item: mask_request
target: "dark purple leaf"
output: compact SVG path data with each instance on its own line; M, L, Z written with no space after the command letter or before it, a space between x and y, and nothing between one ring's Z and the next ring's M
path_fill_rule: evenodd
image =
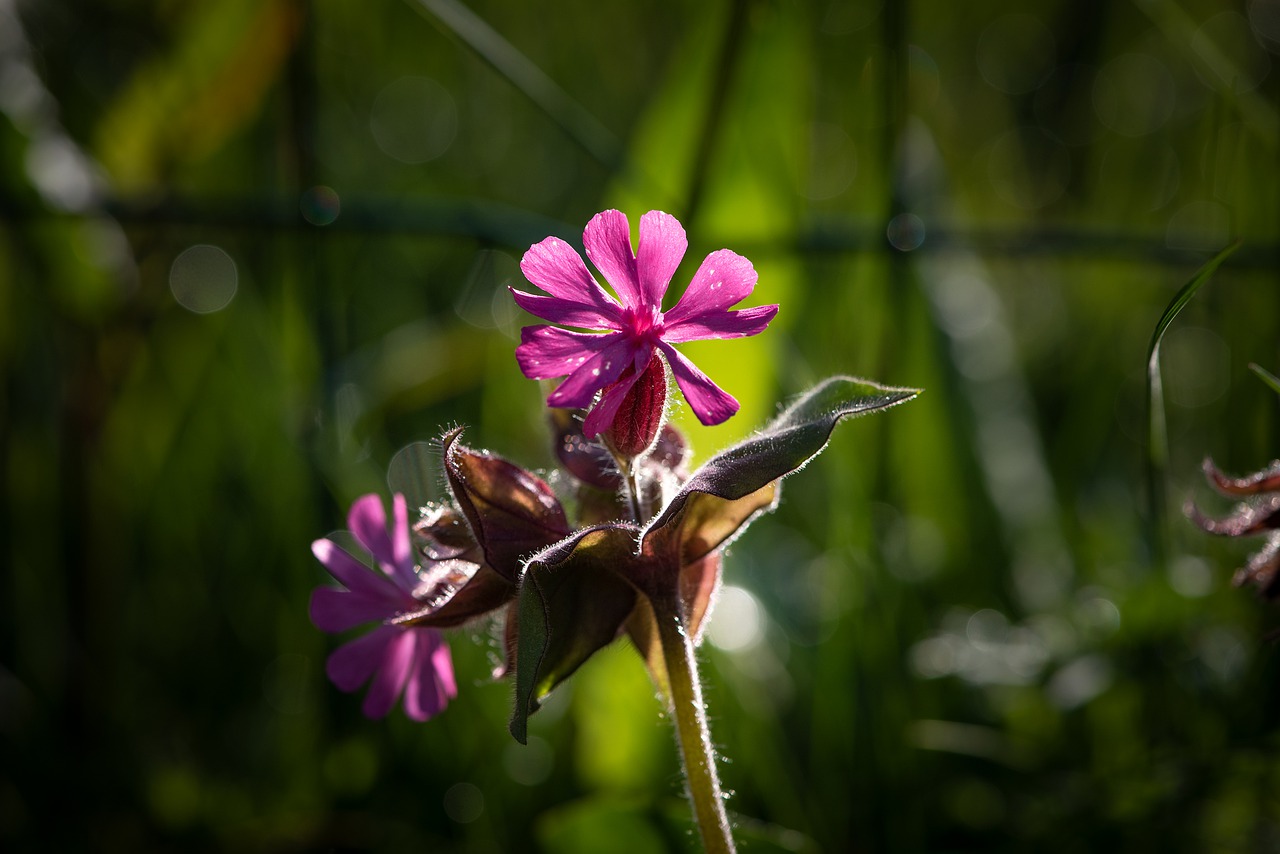
M797 470L824 449L836 424L841 420L883 410L915 397L919 390L887 387L872 382L848 377L832 377L805 393L760 432L713 457L693 474L676 495L646 527L646 548L652 537L654 549L678 546L683 564L690 563L729 540L758 513L771 508L778 497L776 481Z
M411 625L424 625L439 628L448 628L457 626L502 607L515 597L518 587L489 567L458 560L450 560L434 565L415 596L424 603L421 609L400 616L394 622Z
M637 591L618 571L640 559L635 556L638 531L634 526L611 525L583 530L530 559L523 577L518 598L518 631L516 657L516 704L510 724L511 734L523 744L527 739L527 717L539 708L540 700L598 650L613 641L622 630L636 603Z

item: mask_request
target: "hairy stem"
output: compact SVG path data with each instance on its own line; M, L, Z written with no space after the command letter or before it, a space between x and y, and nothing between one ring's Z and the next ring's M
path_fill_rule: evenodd
M601 435L601 442L613 458L624 483L624 488L627 495L628 508L636 524L643 526L647 518L648 510L647 503L644 499L643 489L636 460L620 452L606 435Z
M704 848L710 854L724 854L736 851L725 807L707 723L694 650L677 606L662 608L655 602L660 639L670 685L672 714L688 792Z

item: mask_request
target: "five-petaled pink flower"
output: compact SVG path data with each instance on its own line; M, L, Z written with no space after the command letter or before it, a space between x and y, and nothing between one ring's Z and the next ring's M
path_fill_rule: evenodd
M406 502L401 494L394 495L394 527L389 535L381 497L371 493L354 502L348 516L349 527L356 540L373 556L382 573L372 571L327 538L314 541L311 551L345 589L322 587L313 591L309 613L314 624L325 632L342 632L368 621L381 623L373 631L338 648L327 660L326 673L341 691L353 692L372 677L372 684L363 704L363 712L374 719L385 716L403 693L404 711L409 718L422 722L443 710L451 697L456 697L456 684L449 650L438 630L429 627L397 624L395 618L422 609L425 586L416 572L410 541Z
M704 425L721 424L739 409L738 403L672 346L686 341L752 336L764 330L778 311L778 305L729 310L752 293L758 277L749 260L725 248L707 255L676 305L664 313L662 303L672 277L688 248L684 229L673 216L654 210L641 217L638 249L633 253L627 216L615 209L596 214L583 231L587 256L612 287L618 298L605 291L589 272L580 255L564 241L551 236L528 249L520 265L528 280L551 296L529 294L511 289L515 300L525 310L545 320L586 332L546 325L525 327L515 356L522 371L530 379L566 378L547 399L553 407L587 408L601 389L604 393L586 418L583 431L589 439L609 428L625 396L657 352L662 354L695 414Z

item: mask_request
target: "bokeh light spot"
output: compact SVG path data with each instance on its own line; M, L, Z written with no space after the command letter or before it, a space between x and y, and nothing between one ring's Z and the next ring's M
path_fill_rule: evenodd
M923 220L917 215L910 213L901 213L892 218L886 229L886 236L889 243L896 249L903 252L910 252L920 247L925 240L926 230Z
M1233 11L1226 11L1209 18L1191 37L1191 46L1195 69L1205 83L1214 89L1218 85L1225 85L1236 94L1252 91L1267 77L1271 68L1270 58L1254 36L1256 29L1243 15Z
M389 156L406 164L420 164L440 157L452 144L457 133L458 115L454 99L442 85L430 78L411 76L400 78L385 87L376 97L371 112L370 129L379 148Z
M326 226L332 224L338 217L340 213L340 197L333 188L321 184L304 191L300 200L300 212L304 219L313 225L320 226Z
M511 255L497 250L483 249L476 253L463 285L455 300L454 309L460 318L469 324L482 329L500 329L507 332L519 311L507 290L508 286L527 289L528 285L522 275L517 261Z
M1056 44L1052 33L1038 17L1027 14L1016 13L1003 16L988 25L979 38L976 50L976 58L979 70L984 80L995 89L1011 95L1023 94L1035 90L1051 73L1056 63Z
M1110 129L1125 136L1136 137L1151 133L1164 125L1173 114L1176 103L1175 81L1163 62L1147 54L1129 53L1114 58L1100 70L1093 86L1093 100L1095 112L1099 120Z
M201 244L189 247L176 257L170 269L169 284L176 301L190 311L200 314L212 313L223 309L232 301L238 286L238 274L236 264L229 254L217 246Z
M715 614L708 627L708 638L717 648L730 652L748 651L762 641L764 632L762 610L756 598L744 588L726 585L721 589L715 607Z
M1198 251L1219 251L1230 241L1230 214L1226 207L1219 203L1210 201L1192 201L1181 207L1169 217L1166 229L1166 245L1171 248Z
M507 744L503 754L503 766L512 780L524 786L535 786L545 781L552 771L554 764L554 754L547 741L532 734L524 746L511 741Z
M1189 326L1173 326L1166 333L1160 347L1164 387L1170 401L1180 406L1189 407L1205 406L1221 398L1230 387L1230 348L1220 335L1211 329Z
M484 795L478 787L468 782L460 782L450 787L445 793L443 800L443 808L450 819L460 824L467 824L475 821L483 814L485 806Z
M1280 54L1280 0L1251 0L1248 9L1248 20L1257 40L1271 53Z
M1109 687L1113 679L1111 667L1105 658L1095 655L1087 655L1076 659L1063 667L1049 681L1046 692L1049 699L1061 709L1071 709L1083 705L1096 697Z
M1168 575L1169 582L1174 591L1187 598L1201 598L1212 592L1214 585L1213 573L1207 563L1201 558L1189 555L1183 555L1173 561L1169 568Z

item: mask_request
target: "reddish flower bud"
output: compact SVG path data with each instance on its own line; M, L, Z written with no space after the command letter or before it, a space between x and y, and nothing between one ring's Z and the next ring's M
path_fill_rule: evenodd
M663 424L667 391L667 381L665 367L656 353L650 360L645 369L624 396L610 427L605 431L605 435L618 453L627 458L635 458L647 451L654 443Z

